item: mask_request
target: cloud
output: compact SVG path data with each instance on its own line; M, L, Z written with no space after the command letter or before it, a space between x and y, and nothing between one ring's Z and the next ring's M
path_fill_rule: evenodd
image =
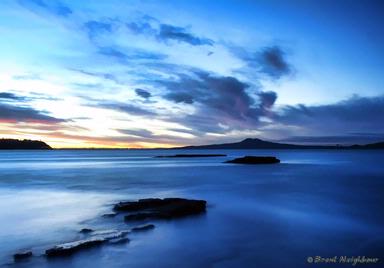
M285 53L281 48L277 46L272 46L274 47L267 47L262 50L259 55L259 62L261 66L261 72L262 72L270 76L275 78L279 78L290 73L291 73L291 69L290 65L286 62L285 57Z
M283 107L275 119L279 122L284 124L298 126L310 133L316 135L348 133L353 132L358 132L363 130L367 132L384 132L384 126L382 116L384 113L384 95L373 97L361 97L356 95L348 99L336 103L325 105L306 105L302 104L293 106L287 106Z
M0 121L11 122L29 122L52 123L56 123L65 122L66 120L56 118L48 115L45 112L36 110L33 108L25 106L25 107L16 106L3 103L0 103Z
M4 102L28 102L34 100L50 100L54 101L59 100L61 99L57 98L45 95L46 94L41 94L33 92L30 93L29 96L23 96L9 92L0 92L0 100L2 100Z
M183 74L176 80L160 81L159 84L166 88L168 92L162 97L178 104L186 104L193 105L195 111L191 114L184 115L174 118L170 118L170 120L175 120L179 123L200 132L209 132L222 133L234 129L245 129L254 128L263 124L259 120L261 116L265 116L267 111L271 109L277 97L276 93L272 92L260 92L256 101L248 92L248 90L258 92L259 90L231 76L221 76L202 71L196 71L189 75Z
M102 21L92 20L85 23L84 22L84 27L90 39L92 39L98 35L101 34L108 33L112 33L116 27L112 20L108 19L109 20Z
M135 88L135 93L139 96L145 99L147 99L151 97L151 93L143 89L137 88L136 90Z
M151 116L156 115L156 113L152 111L146 109L135 105L121 102L105 101L99 101L99 102L88 106L114 110L132 115L139 116Z
M150 52L143 50L134 49L130 49L126 52L122 52L122 51L112 47L100 47L99 50L99 54L117 59L120 61L125 62L129 60L135 60L139 59L148 60L162 60L168 57L164 54Z
M99 72L87 71L82 69L78 69L72 68L73 69L69 69L69 70L80 73L86 75L94 77L102 78L103 79L112 81L116 83L116 84L120 84L121 83L115 75L111 73L103 72ZM89 87L93 87L94 84L76 84L79 86Z
M194 102L193 97L193 96L187 93L181 92L171 92L167 94L166 93L165 98L168 100L174 101L176 103L182 103L191 104Z
M161 24L160 27L159 32L157 35L157 39L165 41L170 40L174 40L180 42L184 42L194 46L207 45L211 46L215 43L211 39L198 37L188 32L186 28L174 26L166 24Z
M148 130L144 129L118 129L119 132L125 134L139 137L144 138L153 138L154 136L152 132Z
M264 92L260 92L256 95L258 95L260 99L260 105L262 108L269 109L272 107L277 99L277 93L273 91L262 91Z
M236 56L241 59L246 63L246 67L242 68L241 72L255 73L255 71L260 74L268 75L270 77L274 79L278 79L284 76L289 75L293 73L293 68L291 64L289 64L286 58L286 53L280 46L274 45L276 46L271 46L262 48L255 52L249 51L242 47L228 46L229 50Z
M174 41L182 43L186 43L195 46L200 46L205 45L212 46L214 43L214 41L210 39L202 37L199 37L192 33L186 28L172 25L159 23L158 20L148 16L144 16L140 21L134 22L130 22L126 24L127 28L134 34L141 34L155 37L159 41L167 43L170 41Z
M23 6L29 9L33 10L36 8L40 8L38 9L44 10L54 15L56 15L62 17L66 17L70 16L73 12L73 10L69 7L63 4L62 2L54 0L45 1L43 0L19 0L19 3Z
M22 96L17 95L12 93L6 92L0 92L0 99L14 101L24 101L26 98Z

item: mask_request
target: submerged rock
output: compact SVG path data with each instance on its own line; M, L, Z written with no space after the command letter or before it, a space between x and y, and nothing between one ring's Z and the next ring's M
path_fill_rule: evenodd
M156 198L151 198L149 199L141 199L137 201L121 202L115 205L114 210L122 212L136 212L129 215L125 216L125 220L141 220L153 218L158 219L168 219L186 216L205 212L206 208L206 200L193 200L181 198L166 198L162 199Z
M247 156L239 158L238 158L224 162L226 163L245 164L271 164L280 163L280 160L275 157L266 156Z
M93 229L88 228L84 228L82 229L78 232L82 233L86 234L84 233L89 233L93 232Z
M19 260L26 259L32 256L32 251L22 251L24 252L20 252L13 255L13 257L15 261Z
M228 155L222 154L177 154L175 155L165 155L155 156L155 158L185 158L202 157L224 157Z
M134 227L131 229L133 232L144 231L152 229L156 228L155 227L155 225L151 224L143 224L145 225L141 225Z
M89 238L75 241L61 244L55 246L51 248L46 250L45 253L47 257L66 256L70 255L80 250L90 248L97 246L114 239L124 238L127 233L126 231L107 230L105 231L99 231L94 233L94 235Z

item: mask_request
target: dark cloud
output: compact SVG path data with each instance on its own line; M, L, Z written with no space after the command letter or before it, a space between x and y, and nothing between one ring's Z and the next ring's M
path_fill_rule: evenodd
M148 130L144 129L117 129L118 132L129 135L136 136L144 138L153 138L154 136L152 132Z
M166 93L165 98L168 100L174 101L176 103L182 103L191 104L194 102L193 97L193 96L187 93L181 92L172 92L167 94Z
M151 26L151 24L147 22L131 22L126 24L127 28L133 32L133 33L138 34L156 35L157 34L157 30Z
M34 100L50 100L54 101L59 100L61 99L57 98L45 95L46 94L41 94L32 92L29 96L23 96L16 94L8 92L0 92L0 100L2 100L4 102L11 102L9 101L16 102L28 102Z
M139 96L145 99L147 99L151 97L151 93L143 89L137 88L136 90L135 88L135 93Z
M263 108L270 109L274 104L277 99L277 93L272 91L262 91L264 92L260 92L256 95L258 95L260 99L260 106Z
M63 17L67 17L73 13L72 9L61 2L60 1L56 1L32 0L19 0L19 3L23 6L29 8L29 9L37 7L55 15Z
M0 103L0 121L21 122L29 122L52 123L56 123L65 122L65 120L56 118L48 115L45 112L36 110L30 107L25 106L25 107L10 105L11 104Z
M186 43L195 46L207 45L212 46L214 43L214 41L210 39L202 37L199 37L190 32L187 28L166 24L159 23L159 21L151 17L146 16L139 21L135 22L131 22L126 24L127 28L132 32L136 34L142 34L155 37L158 40L164 42L173 41Z
M229 50L236 56L245 61L246 67L242 68L237 72L250 74L254 75L255 70L259 74L264 74L274 79L278 79L282 77L293 73L293 68L288 62L286 58L286 53L281 47L277 46L264 47L260 50L255 52L251 52L241 47L228 46Z
M259 58L259 62L261 67L260 71L270 76L275 78L279 78L290 73L291 73L291 69L290 65L286 62L285 57L285 53L281 48L277 46L272 46L274 47L267 47L263 49L260 53Z
M212 39L198 37L189 32L186 28L174 26L166 24L161 24L160 27L159 32L157 35L157 39L165 41L170 40L174 40L179 42L183 42L196 46L204 45L208 45L212 46L214 43Z
M354 96L346 100L332 104L324 105L307 105L285 106L276 117L276 121L289 125L297 126L305 130L317 135L332 134L336 133L339 135L342 133L358 132L362 130L375 133L379 132L384 133L384 126L382 116L384 113L384 95L373 97L366 97Z
M265 111L270 109L276 99L276 93L272 92L263 92L257 97L261 100L255 100L247 91L258 91L258 88L252 88L247 84L234 77L219 76L209 73L201 71L196 71L189 75L183 74L176 80L161 81L158 83L167 89L168 93L163 96L165 99L170 100L178 104L185 103L194 105L195 113L178 117L176 121L183 125L202 132L223 132L232 129L251 129L261 125L259 118L266 115ZM169 120L175 120L173 117Z
M0 99L6 100L17 101L24 101L26 98L22 96L17 95L12 93L6 92L0 92Z

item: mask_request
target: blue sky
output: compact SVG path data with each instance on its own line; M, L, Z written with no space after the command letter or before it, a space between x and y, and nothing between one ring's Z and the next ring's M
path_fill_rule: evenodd
M153 147L233 141L251 137L300 143L365 143L384 139L384 127L381 116L384 112L384 93L383 89L384 51L384 4L380 1L306 1L302 0L280 1L107 1L5 0L0 2L0 57L0 133L2 137L41 139L56 147Z

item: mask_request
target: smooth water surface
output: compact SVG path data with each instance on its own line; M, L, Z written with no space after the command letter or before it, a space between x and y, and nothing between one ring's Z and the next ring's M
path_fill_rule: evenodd
M230 150L198 151L197 153L225 153L229 157L197 158L154 158L152 156L181 153L195 153L197 151L147 150L55 150L51 151L0 151L0 264L9 267L206 267L329 267L307 263L307 256L355 256L384 257L384 164L384 151L286 150ZM82 252L68 258L48 259L41 256L46 248L55 244L81 238L78 232L81 228L88 227L96 229L122 229L131 227L120 218L105 219L100 216L110 211L114 202L144 197L185 197L208 200L207 214L178 220L154 222L157 228L149 232L129 235L130 244L104 246ZM244 155L274 155L283 160L281 164L252 166L246 165L224 164L225 160ZM25 262L13 263L12 254L23 249L32 249L36 256Z

